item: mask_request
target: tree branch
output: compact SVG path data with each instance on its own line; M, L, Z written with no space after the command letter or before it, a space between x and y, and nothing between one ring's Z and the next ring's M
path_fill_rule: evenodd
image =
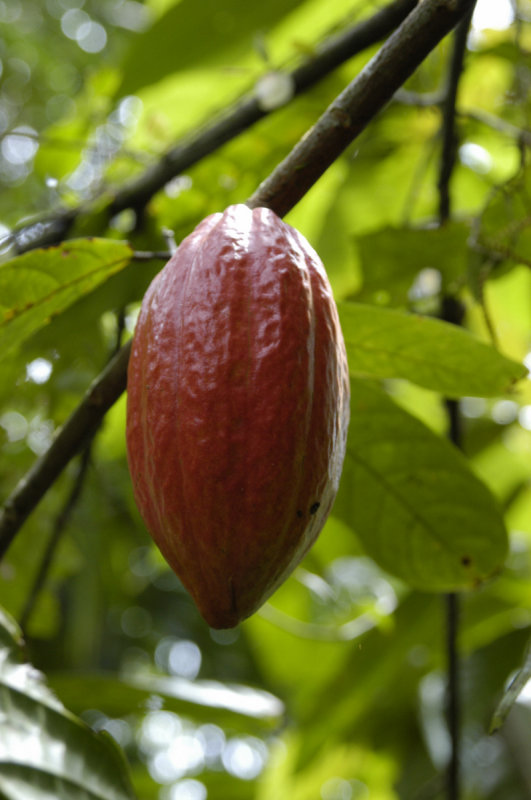
M248 201L249 206L267 205L282 217L296 203L351 141L362 131L394 92L452 27L456 25L471 6L471 0L422 0L391 39L322 116L318 122ZM129 342L95 381L80 405L58 433L50 448L35 464L8 500L0 517L0 560L5 553L21 525L69 461L80 449L96 428L106 412L125 390L130 346Z
M231 111L194 135L193 141L183 141L169 150L154 164L148 168L139 176L116 191L107 208L108 218L128 208L141 212L151 198L172 179L253 125L271 112L262 110L255 95L250 95L237 104ZM317 54L288 74L292 80L295 94L299 94L310 88L350 58L381 40L395 29L416 4L417 0L395 0L370 18L331 38L320 47ZM66 237L70 228L79 216L90 211L85 205L72 209L58 212L52 216L26 226L9 235L15 240L17 253L58 242Z

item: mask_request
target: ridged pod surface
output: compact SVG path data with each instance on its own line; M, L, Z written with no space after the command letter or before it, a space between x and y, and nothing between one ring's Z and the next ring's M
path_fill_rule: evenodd
M294 569L321 531L337 491L345 451L349 409L349 385L345 349L330 286L322 263L304 237L268 209L235 205L204 219L182 244L150 286L144 298L135 331L128 375L127 430L128 457L136 501L147 527L160 550L192 596L205 620L214 628L230 628L254 612Z

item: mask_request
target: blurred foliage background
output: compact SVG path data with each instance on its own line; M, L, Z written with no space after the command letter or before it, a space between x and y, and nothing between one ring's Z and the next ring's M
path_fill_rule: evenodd
M134 505L125 456L123 396L83 454L72 462L27 521L0 567L0 604L24 629L25 653L64 704L91 728L115 739L127 756L136 796L147 800L284 800L427 800L441 797L450 743L445 718L445 619L442 595L427 591L437 565L429 565L423 591L386 570L370 556L349 506L351 470L346 471L337 508L304 563L258 614L232 631L209 631L180 584L152 545ZM121 186L139 176L179 141L189 142L272 70L286 72L314 54L322 41L370 16L385 4L371 0L295 0L257 4L232 0L0 0L0 228L2 257L6 262L67 209L78 209L68 238L93 236L128 240L136 250L166 250L165 228L179 241L207 214L246 199L376 52L374 44L165 185L146 205L109 216L104 212ZM513 359L531 365L531 200L526 164L531 136L531 4L526 0L478 0L471 28L457 103L458 155L451 183L453 221L436 232L442 114L440 102L448 71L450 40L443 41L399 93L286 218L308 238L325 263L338 301L438 315L442 297L450 292L466 306L466 328ZM459 644L461 659L463 799L531 798L531 690L524 688L499 733L489 735L490 720L510 678L521 665L531 625L531 388L525 379L497 396L462 396L463 446L472 473L483 481L502 508L510 538L510 551L498 577L463 595ZM0 487L5 500L53 437L120 343L131 335L141 297L161 261L135 262L86 293L2 357L0 388ZM394 376L382 385L395 404L440 438L446 435L447 417L440 393ZM18 797L45 797L44 771L33 769ZM0 731L0 793L7 792L8 750ZM52 741L56 722L41 723L40 742ZM97 797L128 797L117 785ZM6 621L8 648L18 639ZM63 786L57 797L79 796ZM1 306L10 308L7 283Z

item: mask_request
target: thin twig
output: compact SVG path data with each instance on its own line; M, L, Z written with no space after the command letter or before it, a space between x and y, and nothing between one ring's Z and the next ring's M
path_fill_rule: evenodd
M458 649L458 638L460 619L460 594L450 593L445 596L446 622L446 658L447 676L446 699L446 716L451 748L446 774L446 795L449 800L459 800L460 794L461 705L460 700L460 663ZM448 421L448 438L456 448L462 449L462 420L459 400L446 398L445 403ZM458 300L445 296L441 316L443 320L459 326L463 323L464 308Z
M467 12L456 29L448 80L443 108L442 143L441 165L438 184L439 192L439 219L443 223L450 217L450 196L449 185L455 163L457 150L456 113L457 94L459 82L462 73L468 33L475 3L473 0Z
M56 519L41 562L19 621L21 629L25 631L31 616L47 579L53 559L60 541L81 494L90 461L91 447L91 442L82 452L79 465L72 488L61 511Z
M144 262L144 261L159 260L168 261L171 257L172 253L169 251L134 251L132 258L133 261Z
M139 215L150 199L172 179L186 170L272 112L263 110L255 96L251 94L238 103L234 108L198 133L194 133L192 140L180 142L169 150L139 176L116 191L107 208L109 218L126 209L134 209ZM395 29L416 4L417 0L395 0L371 17L325 41L314 56L288 74L291 78L295 95L302 93L316 84L344 62L381 40ZM65 238L76 219L90 210L89 206L81 205L74 209L58 211L46 218L25 225L9 234L2 242L14 241L17 253L58 242Z
M460 719L461 715L460 708L460 668L457 644L459 627L460 605L460 596L456 593L449 593L446 598L447 640L446 638L448 679L447 688L447 722L451 745L450 759L448 764L446 788L448 800L459 800L460 794Z
M455 108L455 117L478 123L527 146L531 148L531 129L519 127L493 114L483 110ZM445 106L445 94L438 91L419 93L400 88L393 96L393 103L419 108L429 108Z
M498 132L503 135L507 136L526 147L531 148L531 130L518 127L509 122L490 113L482 110L471 110L461 109L456 113L459 117L468 119L490 128Z
M333 104L322 116L317 124L272 175L248 201L249 206L267 205L282 217L296 203L345 148L348 136L353 138L362 131L396 89L471 6L471 0L423 0L397 32L351 84L352 90L342 93L340 106ZM34 465L9 498L0 516L0 560L5 553L21 525L69 461L83 446L107 411L125 390L130 346L128 342L93 385L82 402L58 433L50 448ZM345 99L348 103L349 120L341 120L341 106ZM304 158L316 159L317 169L312 169ZM301 161L301 148L305 155Z
M456 29L443 110L441 159L438 185L439 195L439 221L442 226L450 217L451 210L450 183L456 161L458 138L456 127L456 107L459 82L463 71L467 39L473 11L475 4L474 0ZM446 597L446 627L447 687L446 714L451 746L450 756L446 776L446 795L449 800L460 800L460 749L461 745L460 668L458 645L460 598L457 593L448 593ZM462 434L460 405L458 400L446 398L445 402L448 420L448 438L457 448L462 448ZM446 321L459 326L463 323L464 309L459 300L451 297L443 298L442 318Z
M456 593L448 593L446 597L446 648L447 670L446 705L446 716L451 746L450 755L446 773L446 791L448 800L459 800L461 780L460 776L461 724L460 679L460 662L458 650L458 639L460 619L460 595ZM458 400L452 399L446 399L445 403L449 422L448 438L457 448L462 449L462 437L460 404ZM451 321L452 314L443 314L443 320Z

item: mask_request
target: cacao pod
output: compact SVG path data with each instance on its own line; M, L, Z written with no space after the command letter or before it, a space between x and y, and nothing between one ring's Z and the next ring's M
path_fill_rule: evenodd
M349 409L349 387L345 348L330 286L322 263L304 237L268 209L235 205L204 219L184 241L150 286L144 298L134 334L128 374L127 429L128 458L136 502L147 527L160 550L192 596L205 620L214 628L232 627L255 611L288 576L317 537L329 513L337 490L345 451Z

